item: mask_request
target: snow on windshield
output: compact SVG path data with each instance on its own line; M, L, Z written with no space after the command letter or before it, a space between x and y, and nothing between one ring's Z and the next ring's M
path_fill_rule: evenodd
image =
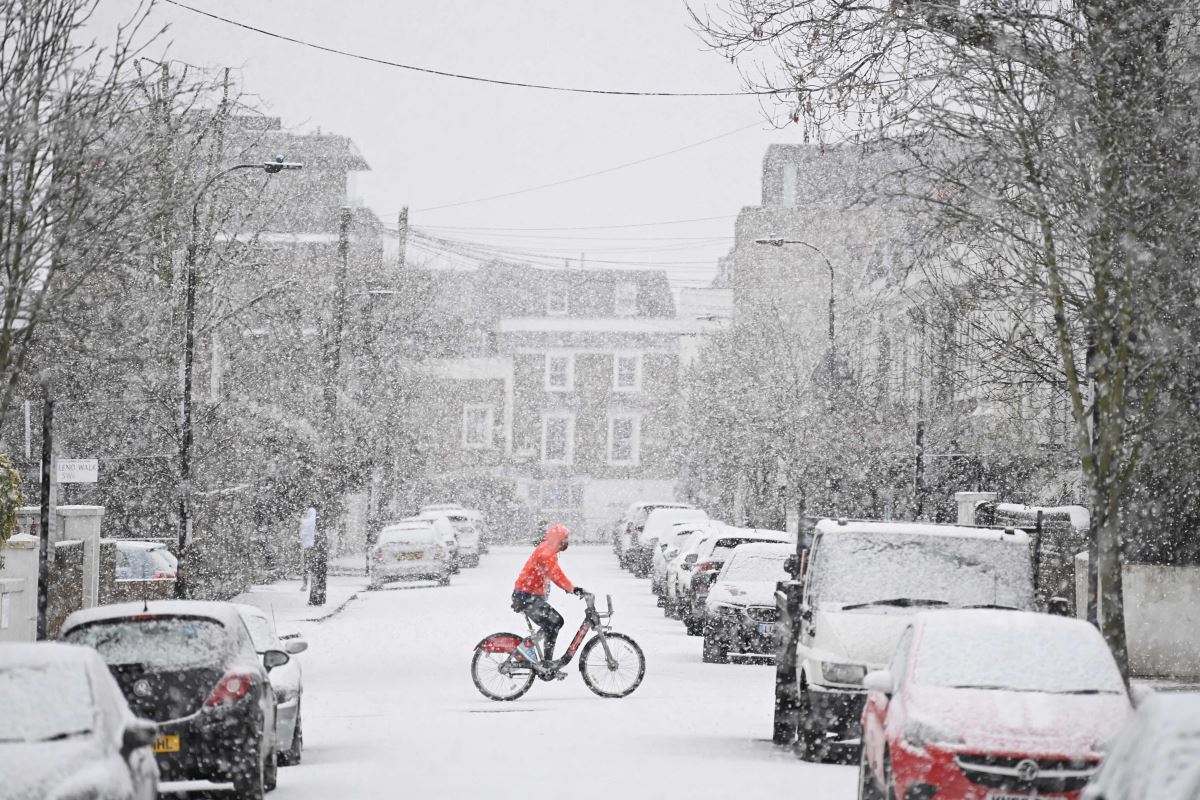
M784 563L788 554L777 555L755 554L740 554L736 552L729 562L721 576L723 580L733 581L774 582L788 580L789 576L784 569Z
M144 664L150 669L173 669L209 665L219 660L228 649L228 639L222 625L212 620L189 618L170 617L145 620L117 620L91 624L71 630L65 637L66 641L95 648L107 664Z
M940 601L952 606L997 605L1026 609L1032 606L1031 567L1027 548L993 539L895 534L873 534L846 532L822 536L808 573L812 578L810 593L820 603L854 605L901 598Z
M16 665L0 667L0 707L3 711L4 722L0 729L0 742L35 742L89 732L94 724L95 711L89 679L83 665L78 663L55 663L43 665Z
M1110 652L1098 632L1084 625L1032 624L1014 614L1013 625L990 622L985 625L926 627L919 645L913 680L917 684L938 687L971 688L1056 693L1124 693L1124 685Z
M243 619L249 631L255 650L260 653L264 652L273 646L275 637L268 620L255 615L244 615Z

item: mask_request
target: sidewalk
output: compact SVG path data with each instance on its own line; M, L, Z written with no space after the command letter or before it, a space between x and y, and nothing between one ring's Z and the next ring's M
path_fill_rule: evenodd
M301 622L318 622L334 615L355 599L364 586L364 579L360 577L335 575L330 574L327 580L327 597L324 606L308 606L309 591L301 591L300 579L291 579L271 584L254 586L233 598L233 602L251 605L261 609L274 617L279 634L285 636L296 632Z

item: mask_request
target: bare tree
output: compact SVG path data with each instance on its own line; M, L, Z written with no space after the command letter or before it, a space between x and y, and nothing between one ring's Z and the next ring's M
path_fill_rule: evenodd
M139 35L148 9L140 5L128 23L118 27L107 46L86 38L85 27L98 0L2 0L3 30L0 45L0 267L3 271L3 296L0 323L0 421L6 418L38 324L45 318L48 305L76 288L92 271L126 253L135 234L123 223L144 201L134 176L142 171L150 156L143 116L135 113L144 100L130 68L137 54L132 43Z
M694 16L708 41L744 65L753 84L786 91L787 102L814 136L843 135L900 142L918 161L908 173L905 192L919 200L946 240L962 249L957 265L972 264L974 278L987 266L991 285L1017 291L1035 362L1043 368L1050 353L1070 403L1076 449L1091 500L1103 608L1101 628L1124 671L1127 663L1121 584L1120 504L1142 455L1141 443L1164 383L1164 356L1195 312L1164 291L1182 265L1194 267L1195 204L1196 74L1193 66L1197 9L1154 0L1134 4L1117 0L976 0L967 4L936 0L848 3L837 0L740 0ZM1020 346L1007 354L1022 359Z

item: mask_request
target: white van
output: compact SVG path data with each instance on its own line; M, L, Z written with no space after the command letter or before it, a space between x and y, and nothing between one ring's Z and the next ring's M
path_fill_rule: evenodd
M817 523L804 578L796 653L798 691L797 748L805 758L822 761L839 745L858 747L865 692L861 683L867 672L886 667L906 626L918 612L939 608L1008 608L1033 611L1035 604L1029 536L1022 531L924 523L824 520Z
M369 565L369 588L375 589L385 582L406 579L435 579L442 585L449 585L452 571L450 554L432 520L417 519L392 524L384 527L380 532L370 554Z

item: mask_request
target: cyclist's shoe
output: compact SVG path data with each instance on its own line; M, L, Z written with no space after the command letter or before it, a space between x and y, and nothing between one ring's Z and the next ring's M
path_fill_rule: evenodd
M541 662L537 669L537 673L538 677L545 681L558 680L564 680L567 675L561 668L563 663L561 659L549 659L551 660Z

